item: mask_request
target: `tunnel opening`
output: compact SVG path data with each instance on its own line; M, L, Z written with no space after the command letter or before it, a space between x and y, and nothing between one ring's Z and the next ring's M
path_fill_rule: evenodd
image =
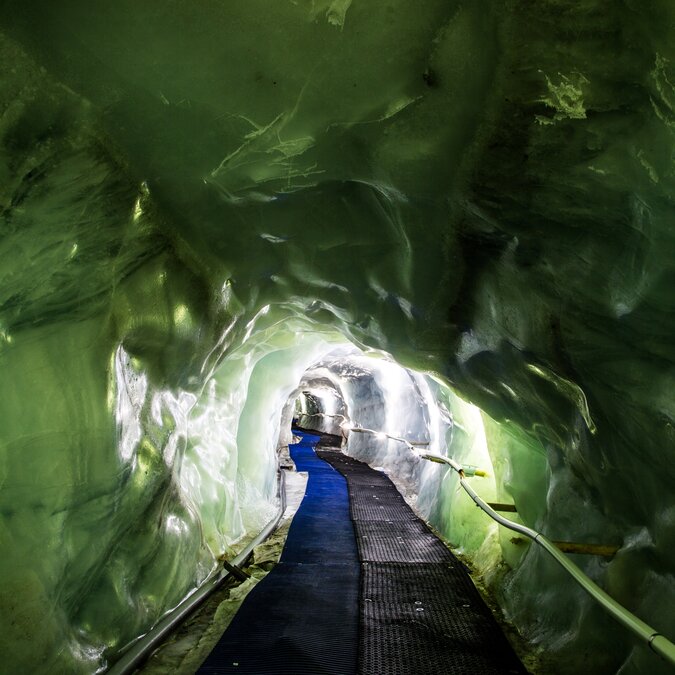
M341 438L344 453L387 473L419 515L428 522L459 552L470 556L479 571L490 579L504 563L497 526L476 510L466 496L459 493L455 479L445 468L421 460L420 451L454 457L469 473L479 470L480 493L488 502L499 502L497 483L488 447L481 412L428 375L406 369L390 359L366 354L355 349L346 355L341 351L327 355L304 373L294 405L293 423L300 428L334 435ZM506 555L515 556L515 549L506 539L501 545L509 549ZM504 501L513 499L503 488L499 491Z

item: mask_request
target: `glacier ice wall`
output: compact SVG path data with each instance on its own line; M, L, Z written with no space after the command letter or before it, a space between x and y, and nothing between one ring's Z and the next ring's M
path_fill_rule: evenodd
M385 2L194 0L101 3L3 0L0 21L0 188L0 365L3 376L0 439L0 645L9 672L95 672L183 597L272 509L274 453L282 410L305 370L345 340L390 355L402 365L433 375L487 413L483 428L501 498L513 498L524 521L552 537L621 545L614 559L580 561L616 598L668 636L675 636L673 470L673 142L675 106L672 2L546 0ZM665 672L653 655L636 645L535 551L515 552L502 540L505 557L515 568L498 584L503 604L526 637L551 653L560 672L639 673ZM418 499L451 529L457 527L447 486ZM467 448L483 441L471 436L452 440ZM452 409L444 389L431 390Z

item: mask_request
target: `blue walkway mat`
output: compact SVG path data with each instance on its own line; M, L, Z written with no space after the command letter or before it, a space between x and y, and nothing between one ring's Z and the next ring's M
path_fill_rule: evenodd
M305 497L293 520L279 564L251 591L218 644L197 673L236 673L250 675L343 675L357 672L358 644L360 566L351 515L346 480L331 466L316 456L313 447L321 437L303 433L301 443L289 447L298 471L307 471L309 476Z

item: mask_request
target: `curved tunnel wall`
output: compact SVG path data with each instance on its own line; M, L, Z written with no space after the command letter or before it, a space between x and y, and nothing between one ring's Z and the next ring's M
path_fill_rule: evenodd
M205 577L220 552L227 552L269 510L279 413L305 369L342 340L388 353L404 366L431 373L489 414L483 421L499 489L513 496L524 520L555 537L621 545L613 560L582 563L614 596L667 635L675 636L673 479L673 108L673 10L670 3L460 2L385 3L375 11L367 1L270 4L251 0L90 4L7 0L0 21L0 56L7 65L0 86L0 157L2 224L0 255L0 365L7 388L0 402L1 525L0 604L2 653L15 670L93 673ZM591 659L597 672L653 673L664 667L594 608L537 553L529 550L500 586L504 602L524 635L556 656L556 669L571 673Z
M430 522L459 550L471 556L477 566L488 579L495 575L505 556L513 558L514 548L506 539L499 544L496 526L472 505L466 496L458 491L456 482L447 471L420 459L419 455L398 439L404 439L425 452L448 455L468 466L476 466L488 471L488 478L478 480L481 496L495 502L497 489L481 413L426 375L408 370L389 360L377 358L352 350L346 353L341 350L330 353L306 372L297 391L309 395L312 415L298 415L300 426L344 436L343 448L346 453L387 472L421 516ZM321 389L331 382L334 394L344 402L345 417L337 420L321 407Z

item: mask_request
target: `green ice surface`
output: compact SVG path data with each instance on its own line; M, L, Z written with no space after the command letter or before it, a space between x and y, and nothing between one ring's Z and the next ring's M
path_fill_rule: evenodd
M273 512L274 453L281 410L306 367L343 340L391 354L402 365L432 374L485 413L485 433L500 499L513 498L524 522L555 538L621 545L612 561L588 557L577 561L616 598L671 639L675 637L674 387L675 269L674 261L675 7L671 2L623 0L423 0L121 0L117 2L6 0L0 3L0 367L4 385L0 404L0 668L3 672L88 673L99 671L205 578L217 560ZM510 572L493 577L504 608L526 639L546 650L561 673L665 673L669 670L597 609L536 550L516 550L505 535L498 535ZM438 522L478 552L461 522L453 521L454 487L444 484L438 498Z

